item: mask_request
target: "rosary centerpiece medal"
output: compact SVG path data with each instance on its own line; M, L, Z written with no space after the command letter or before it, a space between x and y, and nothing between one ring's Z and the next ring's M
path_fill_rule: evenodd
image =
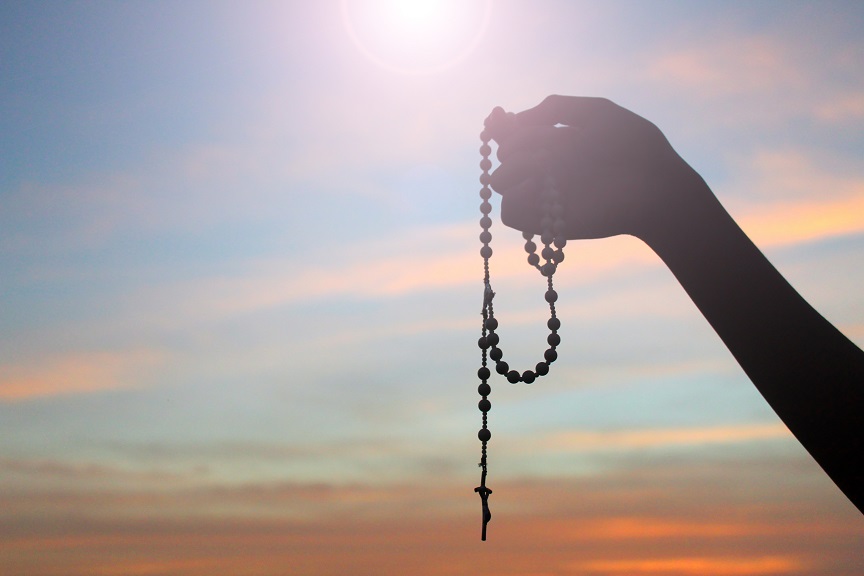
M477 389L481 397L478 407L482 414L482 426L477 435L481 443L481 484L474 490L481 496L482 512L482 525L481 540L486 541L487 525L491 519L488 500L493 491L486 486L487 472L487 447L492 435L488 427L488 414L491 409L491 386L489 382L492 373L488 365L490 360L494 363L495 371L513 384L521 382L528 384L549 373L550 365L558 358L556 349L560 342L560 321L556 314L555 303L558 297L553 287L553 277L559 264L564 258L563 249L567 242L563 235L564 223L560 216L563 212L559 192L552 177L547 175L537 199L541 204L540 241L543 247L538 255L533 233L523 232L528 263L539 271L546 279L547 289L544 296L551 314L546 324L550 332L547 338L548 347L544 353L543 358L534 368L520 372L511 368L504 358L499 336L496 332L499 326L494 314L493 301L495 293L492 289L490 277L490 260L493 253L491 246L492 207L489 171L492 167L490 142L493 136L504 135L511 129L515 120L514 115L498 107L490 115L480 136L482 143L480 149L481 185L480 224L482 231L479 237L482 244L480 251L484 267L481 335L477 343L481 351L481 366L477 373L481 382Z

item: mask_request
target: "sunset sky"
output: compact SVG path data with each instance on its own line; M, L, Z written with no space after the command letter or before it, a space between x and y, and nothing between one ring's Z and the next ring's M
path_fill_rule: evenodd
M553 0L56 2L0 2L0 575L572 576L827 575L864 573L864 518L828 479L766 404L659 258L631 236L569 243L556 282L562 341L551 375L530 386L493 380L489 466L492 514L488 542L480 542L478 380L482 261L478 252L479 131L493 106L523 111L552 93L607 97L656 123L793 287L854 342L864 347L864 8L862 2L585 2ZM520 234L495 223L492 274L502 341L512 365L532 367L545 350L545 284L524 261Z

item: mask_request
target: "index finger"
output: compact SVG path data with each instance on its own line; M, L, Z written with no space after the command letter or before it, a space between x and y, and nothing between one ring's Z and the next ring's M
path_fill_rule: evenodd
M569 126L583 126L597 121L598 117L605 116L619 107L608 99L596 97L582 97L555 95L549 95L539 105L516 114L515 123L523 125L539 125L554 126L559 124Z

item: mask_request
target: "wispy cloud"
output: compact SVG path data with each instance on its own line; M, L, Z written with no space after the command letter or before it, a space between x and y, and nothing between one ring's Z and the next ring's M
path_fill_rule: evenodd
M41 397L85 393L112 389L134 387L139 381L138 375L143 370L151 369L161 363L165 357L163 353L155 350L140 349L121 352L95 351L61 355L44 358L34 358L31 362L0 365L0 402L11 402Z
M728 425L709 427L700 427L630 430L594 431L572 431L551 433L539 441L533 441L531 445L540 446L542 450L580 452L630 450L648 448L665 448L679 446L700 446L712 444L731 444L765 440L788 439L792 437L786 427L779 423Z
M661 574L665 576L707 575L705 576L720 575L740 576L801 573L809 568L808 564L793 556L770 556L766 557L683 557L625 560L597 560L573 564L572 568L582 573L597 575L621 576L636 574Z

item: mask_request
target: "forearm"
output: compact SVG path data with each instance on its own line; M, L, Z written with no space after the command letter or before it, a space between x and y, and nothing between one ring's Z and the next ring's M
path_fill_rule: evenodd
M688 194L682 194L661 225L643 238L668 266L763 396L802 444L857 507L864 513L864 477L860 471L864 441L864 353L818 313L795 291L748 238L698 178L687 178Z

